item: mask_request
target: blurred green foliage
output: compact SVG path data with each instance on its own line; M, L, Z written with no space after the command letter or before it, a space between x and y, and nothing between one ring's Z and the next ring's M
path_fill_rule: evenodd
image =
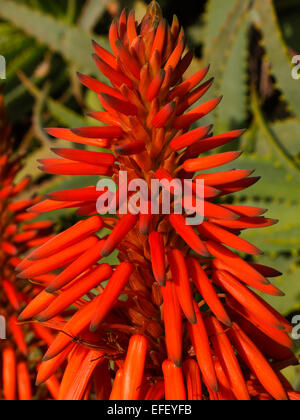
M161 0L161 5L169 20L175 12L186 29L189 46L195 50L195 59L192 66L192 71L207 63L211 64L211 75L215 76L215 85L206 98L222 94L224 98L217 110L205 120L214 123L216 132L245 127L249 129L240 142L240 148L245 152L239 163L239 167L255 169L262 181L245 192L235 195L231 201L257 205L269 209L269 216L281 220L277 226L261 231L250 232L244 235L265 251L265 255L259 258L260 262L271 264L285 273L276 283L287 295L285 299L270 298L271 303L285 315L291 317L300 311L300 136L300 71L298 81L292 77L292 58L300 53L300 4L298 0L200 0L196 2L176 2L172 0ZM43 126L59 126L72 127L90 123L83 110L100 108L96 95L82 88L76 78L76 70L100 76L90 57L92 51L90 39L94 38L108 48L107 32L112 17L118 14L122 7L135 7L138 17L144 13L146 5L145 1L89 0L0 0L0 54L7 58L7 79L4 85L5 100L13 125L13 130L22 151L26 151L27 157L21 176L29 173L39 182L39 190L45 191L89 185L94 181L73 178L45 177L36 169L36 159L48 153L49 145L52 141L43 131ZM69 222L68 215L57 212L53 216L60 226ZM300 375L293 368L288 375L299 386Z

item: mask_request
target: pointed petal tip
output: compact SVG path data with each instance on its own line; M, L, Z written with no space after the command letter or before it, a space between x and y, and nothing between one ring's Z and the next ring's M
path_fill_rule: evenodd
M240 215L236 213L236 214L232 212L232 216L231 216L230 220L234 220L232 221L240 219Z
M143 229L145 228L141 229L140 228L140 233L143 235L148 235L149 231L149 229L147 228Z
M182 360L174 359L172 359L173 362L177 368L182 368L183 365Z
M49 128L44 128L44 130L47 134L51 135L52 132L54 128L52 127L47 127Z
M220 319L218 318L219 321L223 324L230 328L231 328L233 327L233 323L229 317L228 318Z
M47 319L47 317L39 315L38 315L34 317L34 319L41 323L48 321L50 319Z
M91 323L90 327L89 328L90 332L95 333L98 331L99 327L100 326L93 324L95 323Z
M54 355L48 352L47 352L42 359L42 362L47 362L51 360L55 357L58 356L54 354Z
M55 293L55 292L60 289L58 289L54 287L48 286L45 290L45 292L51 294Z
M191 317L187 320L193 325L196 325L197 323L197 319L195 314L195 317Z
M210 253L209 252L206 248L205 246L205 249L202 248L198 250L198 254L201 256L205 257L206 258L211 257Z
M42 385L45 381L44 381L41 379L37 378L35 382L35 386L38 387Z
M161 287L165 287L166 285L166 279L164 278L162 279L158 279L158 282Z
M218 103L219 103L223 100L224 96L225 95L221 95L217 97L217 99Z
M79 133L79 129L77 128L72 128L71 131L72 133L78 135Z
M206 252L202 252L202 254L201 255L206 258L209 258L211 256L209 252L207 250Z
M215 385L211 385L210 387L217 395L220 391L219 386L218 384L213 384Z
M115 41L115 45L118 49L122 48L123 44L123 42L119 39L118 39Z
M101 257L105 258L109 256L110 254L110 252L105 250L102 250L101 255Z

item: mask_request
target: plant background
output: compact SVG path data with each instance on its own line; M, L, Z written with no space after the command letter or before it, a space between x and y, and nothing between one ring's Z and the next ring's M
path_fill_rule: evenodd
M300 70L298 81L292 78L292 58L300 53L300 0L187 0L183 1L160 0L165 16L170 20L175 12L186 30L189 45L195 52L195 58L190 73L207 64L211 64L210 74L215 76L215 85L207 97L224 94L223 100L215 113L207 119L215 124L216 133L237 128L249 128L239 144L244 153L238 164L239 168L256 169L256 174L263 178L258 184L232 198L234 202L258 205L269 210L268 216L280 219L280 223L274 227L244 234L248 238L265 251L265 255L258 258L259 262L272 265L285 274L275 282L286 294L285 298L267 298L278 310L291 319L300 312ZM0 0L0 53L7 59L7 77L3 85L5 100L13 126L13 131L19 152L25 152L24 167L19 177L30 174L37 181L37 188L31 194L95 184L96 180L92 177L52 177L43 175L37 168L36 159L47 156L54 143L43 131L43 127L50 126L72 127L92 124L96 122L84 116L84 110L100 108L96 95L81 87L76 77L76 70L100 77L91 58L92 49L90 40L95 39L108 48L107 33L112 17L118 14L123 7L136 9L137 17L143 16L148 1L133 0ZM65 211L51 214L58 231L77 220L73 214ZM286 373L295 386L300 390L300 372L298 368L290 368ZM300 340L296 345L296 351L300 351Z

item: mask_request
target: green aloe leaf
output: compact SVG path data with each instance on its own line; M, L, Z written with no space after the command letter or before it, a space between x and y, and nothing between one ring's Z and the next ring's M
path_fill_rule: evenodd
M292 366L288 368L282 371L282 372L284 375L292 385L296 391L300 391L300 367L298 366Z
M215 123L217 133L242 125L246 119L247 111L247 85L246 81L247 67L247 57L246 52L247 48L248 28L247 14L250 4L249 0L242 2L236 0L232 0L225 2L218 0L211 0L208 4L205 19L206 24L204 32L205 34L205 48L204 53L205 61L211 65L211 73L215 78L215 82L209 93L210 97L218 96L222 93L224 96L223 100L215 112L205 119L204 123Z
M297 157L300 153L299 128L299 120L290 118L289 119L278 121L270 125L272 131L276 136L280 144L288 150L297 160ZM257 148L257 152L267 153L272 151L272 147L270 146L266 138L262 129L259 129L257 136L258 141Z
M19 82L17 77L17 73L21 68L23 72L29 69L35 68L40 62L43 58L46 48L40 44L39 46L33 45L28 48L24 49L20 54L15 57L15 59L8 62L9 64L7 70L7 76L5 84L6 91L15 81Z
M272 129L272 128L264 117L262 109L260 108L258 96L254 87L251 90L251 102L255 120L258 126L261 130L265 138L268 142L274 154L277 158L296 179L300 181L300 167L296 161L288 148L280 140Z
M91 58L92 51L91 40L91 36L81 29L61 21L56 20L54 17L33 9L22 4L19 4L12 0L0 0L0 17L7 20L22 30L28 35L32 36L39 42L45 45L53 51L61 54L67 61L71 61L76 67L80 71L90 74L98 74L96 66ZM108 46L106 38L94 36L96 40L106 47Z
M204 39L205 55L207 56L212 47L215 40L221 31L225 30L224 29L226 19L231 12L232 14L237 2L236 0L228 0L225 2L221 0L209 0L206 7L206 11L204 17L205 26L204 35Z
M212 72L216 78L216 82L214 86L215 92L218 94L223 76L230 54L231 49L236 39L240 27L248 11L250 5L250 1L246 0L242 2L236 0L234 8L230 12L216 38L215 37L211 43L211 47L206 51L206 59L211 64Z
M254 10L254 20L257 26L261 30L263 37L263 43L266 49L267 55L271 65L272 71L277 83L278 87L282 92L284 97L288 104L290 109L298 118L300 121L300 80L294 80L292 76L292 59L290 55L283 39L275 9L272 1L266 1L256 0Z
M79 20L80 27L87 32L92 31L95 26L104 13L108 4L109 0L87 0L83 8L83 10Z
M224 72L220 82L220 90L224 97L216 111L216 129L217 133L239 128L245 125L247 119L248 109L248 62L248 41L249 29L247 16L245 16L236 35L236 39L232 46Z

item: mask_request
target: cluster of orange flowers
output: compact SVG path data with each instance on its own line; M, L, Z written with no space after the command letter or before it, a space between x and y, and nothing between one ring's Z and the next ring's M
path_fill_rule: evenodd
M258 181L251 171L241 170L218 171L219 167L239 158L240 152L206 153L237 139L244 132L240 130L214 136L211 125L192 129L192 125L213 110L220 101L218 97L189 110L208 90L213 81L202 82L209 71L206 67L183 81L183 77L193 59L193 52L186 52L185 34L175 17L171 26L163 18L157 2L153 1L141 23L137 23L134 12L123 12L119 20L112 23L109 38L113 55L94 42L94 59L99 69L111 82L109 86L93 78L79 74L81 82L97 94L104 111L91 111L88 115L106 125L73 129L49 129L48 134L66 141L110 149L110 153L64 148L53 150L60 157L41 160L41 168L48 174L111 176L117 183L119 170L127 171L129 179L143 178L151 186L151 179L204 179L204 222L195 228L186 224L185 214L157 215L132 214L100 217L97 213L96 203L100 193L95 186L51 193L46 200L30 207L30 214L38 214L59 209L74 208L82 218L80 222L44 243L28 255L17 267L19 281L28 281L43 287L20 314L19 321L37 320L35 327L50 327L58 332L45 355L38 371L37 384L48 383L60 366L66 365L59 392L58 399L165 400L283 400L300 398L280 372L284 367L299 363L292 352L291 325L252 290L276 296L283 295L268 279L281 275L275 269L245 261L239 254L257 255L262 252L239 235L246 229L261 228L273 225L276 221L264 217L265 209L247 206L222 204L222 198L249 187ZM30 227L23 235L31 246L36 237L37 227ZM115 266L105 261L117 249L120 263ZM2 250L14 251L13 240L2 242ZM99 234L104 227L111 232L103 238ZM11 178L6 176L6 185L12 185Z
M2 323L2 335L6 335L7 340L0 340L0 351L2 375L0 399L11 400L30 400L36 395L33 387L38 363L40 359L34 353L35 349L51 345L54 339L52 332L36 323L22 326L18 322L17 317L19 313L28 303L33 296L40 292L41 288L18 279L15 269L20 263L22 257L32 248L42 245L51 238L52 222L39 222L35 220L37 215L26 210L38 202L40 198L24 198L20 197L29 189L30 178L26 178L18 183L13 182L21 168L21 156L14 156L14 144L11 134L11 128L7 121L7 116L3 106L3 98L0 96L0 180L1 184L0 195L0 297L1 304L0 314L6 322L6 326ZM39 392L39 398L58 398L59 382L54 375ZM45 281L42 276L38 281Z

